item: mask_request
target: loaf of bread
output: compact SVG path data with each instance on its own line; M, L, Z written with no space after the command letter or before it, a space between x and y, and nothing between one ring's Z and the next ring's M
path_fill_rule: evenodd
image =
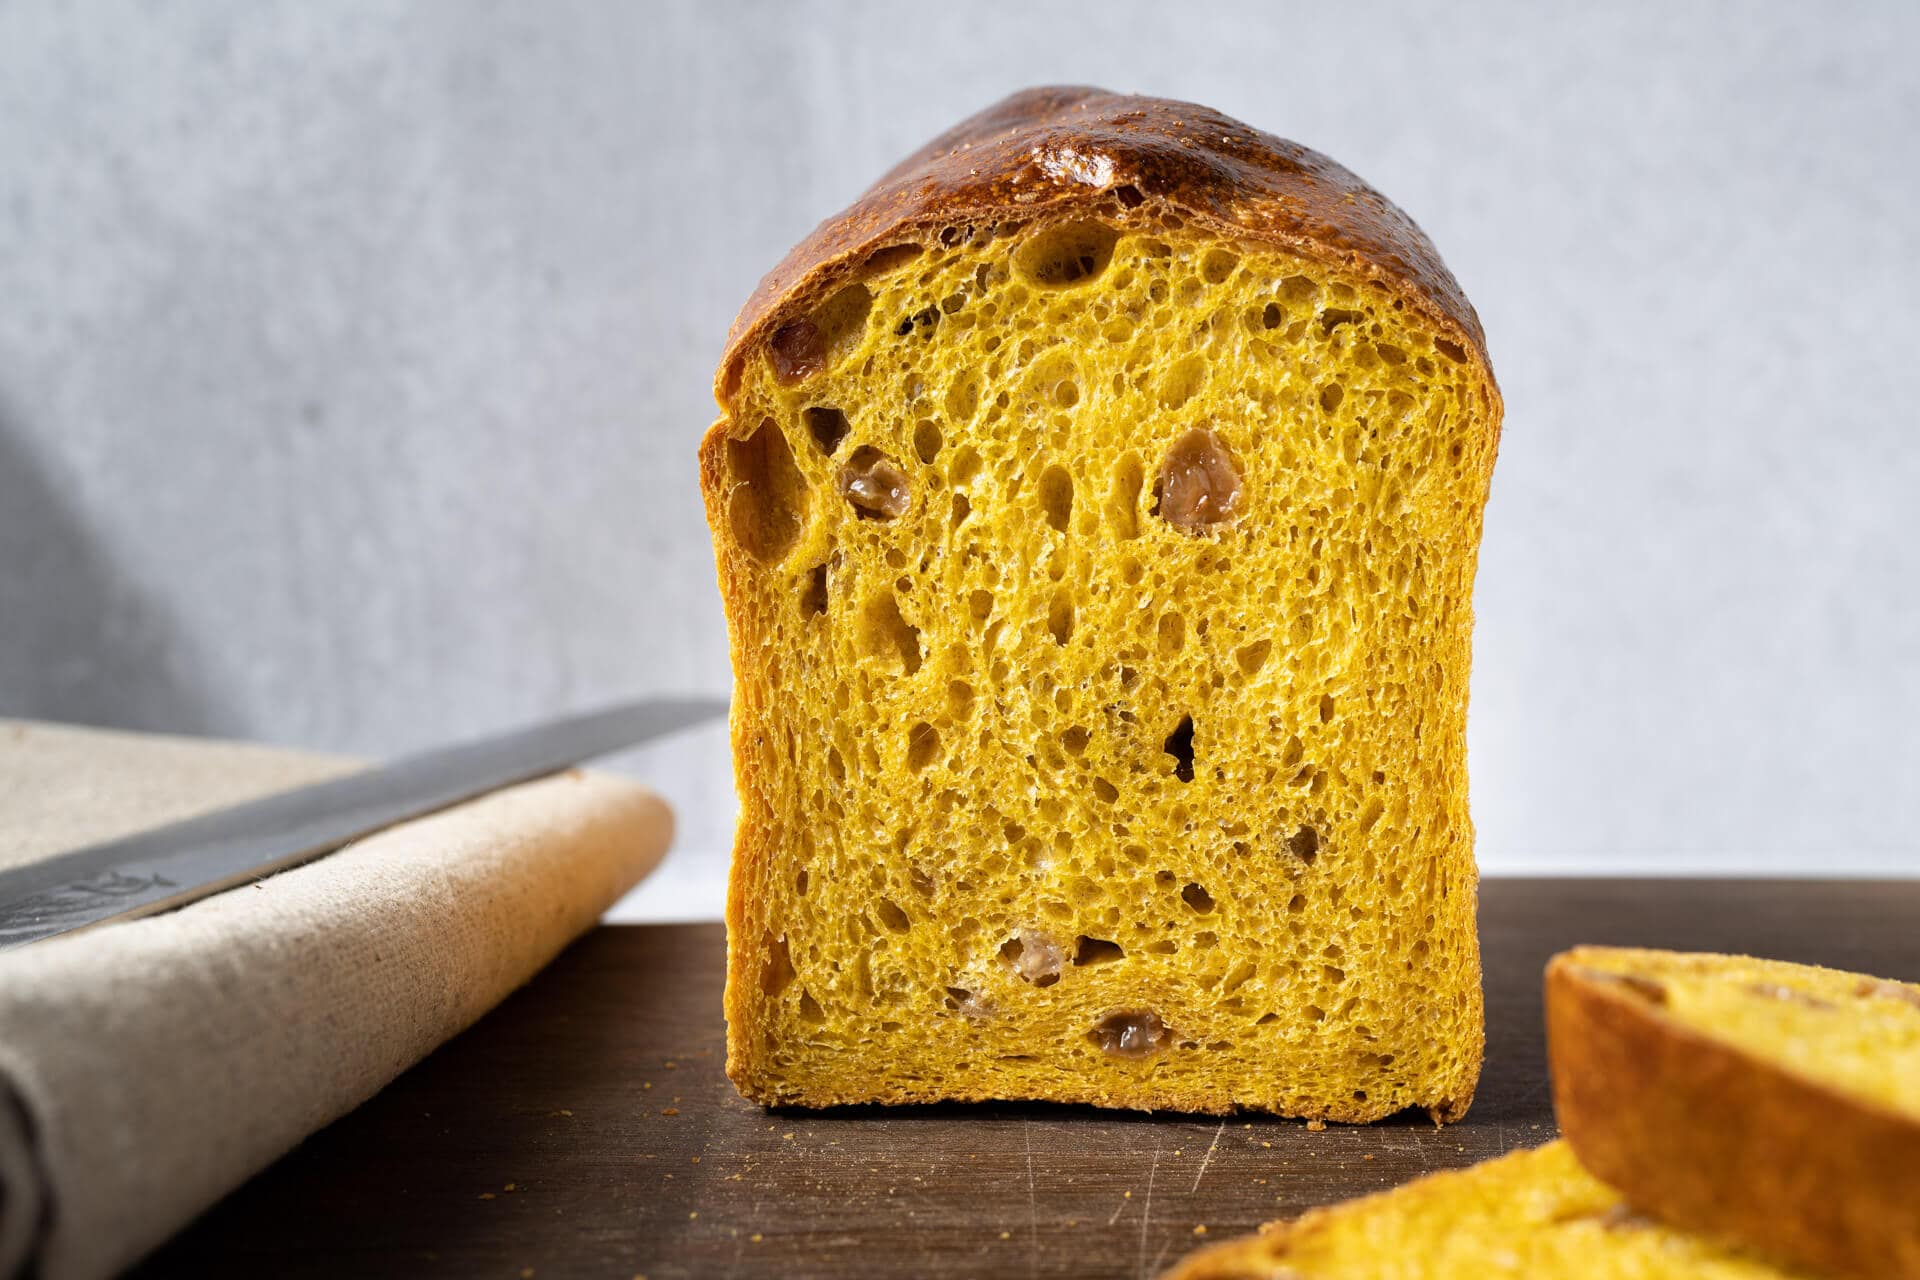
M1584 1171L1565 1142L1553 1142L1543 1147L1511 1153L1464 1170L1431 1175L1387 1192L1313 1211L1292 1222L1271 1224L1259 1233L1192 1253L1166 1275L1165 1280L1742 1280L1790 1280L1801 1275L1633 1213L1615 1192Z
M1643 1213L1763 1250L1829 1275L1878 1280L1920 1280L1920 986L1814 967L1741 957L1582 947L1553 959L1547 974L1547 1023L1556 1108L1563 1132L1582 1162Z
M1478 1078L1483 1032L1464 745L1473 571L1502 410L1476 316L1426 237L1403 213L1330 159L1197 106L1080 88L1022 92L938 138L805 240L767 276L736 322L716 380L722 414L702 443L699 467L731 636L739 822L729 901L728 1072L748 1098L799 1105L960 1099L1042 1099L1219 1113L1240 1107L1358 1122L1419 1106L1446 1120L1464 1114Z

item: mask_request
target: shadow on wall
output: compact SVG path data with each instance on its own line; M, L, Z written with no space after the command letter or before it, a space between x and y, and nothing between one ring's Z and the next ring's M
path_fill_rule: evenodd
M5 404L0 401L0 715L189 734L228 730L212 689L197 672L186 642L163 608L106 557L56 491L47 472L32 455Z

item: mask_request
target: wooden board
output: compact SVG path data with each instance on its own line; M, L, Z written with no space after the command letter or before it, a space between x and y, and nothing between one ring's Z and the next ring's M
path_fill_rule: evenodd
M1490 880L1481 889L1489 1022L1487 1067L1469 1120L1441 1130L1421 1116L1312 1133L1299 1122L1128 1114L1038 1104L770 1113L739 1099L723 1077L722 934L718 926L604 927L589 935L485 1020L232 1197L149 1262L147 1275L549 1277L1148 1276L1193 1247L1302 1209L1549 1139L1554 1133L1542 1039L1538 981L1547 956L1575 941L1744 951L1910 979L1920 977L1920 883L1848 882Z

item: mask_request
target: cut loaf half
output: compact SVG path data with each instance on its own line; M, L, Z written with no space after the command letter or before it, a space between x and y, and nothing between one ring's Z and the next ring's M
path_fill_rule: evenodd
M1547 1023L1556 1108L1563 1132L1583 1163L1641 1210L1673 1223L1756 1247L1831 1275L1891 1280L1920 1280L1920 986L1809 966L1743 957L1589 947L1556 956L1547 970Z
M1331 160L1197 106L1077 88L1020 93L935 140L802 243L764 281L737 321L716 382L722 412L699 454L734 662L733 742L741 807L729 903L728 1072L746 1096L774 1104L1032 1098L1216 1113L1243 1107L1363 1122L1412 1106L1456 1118L1472 1097L1484 1042L1464 745L1473 572L1501 410L1477 319L1428 240L1404 214Z

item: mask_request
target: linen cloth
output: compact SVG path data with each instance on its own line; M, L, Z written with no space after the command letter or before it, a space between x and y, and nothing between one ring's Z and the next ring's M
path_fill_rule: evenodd
M657 794L626 780L572 770L490 795L372 836L329 856L168 914L113 924L0 953L0 1277L29 1272L49 1280L86 1280L130 1265L241 1182L367 1098L525 982L656 864L671 839L672 814ZM353 770L355 762L263 748L0 720L0 867Z

